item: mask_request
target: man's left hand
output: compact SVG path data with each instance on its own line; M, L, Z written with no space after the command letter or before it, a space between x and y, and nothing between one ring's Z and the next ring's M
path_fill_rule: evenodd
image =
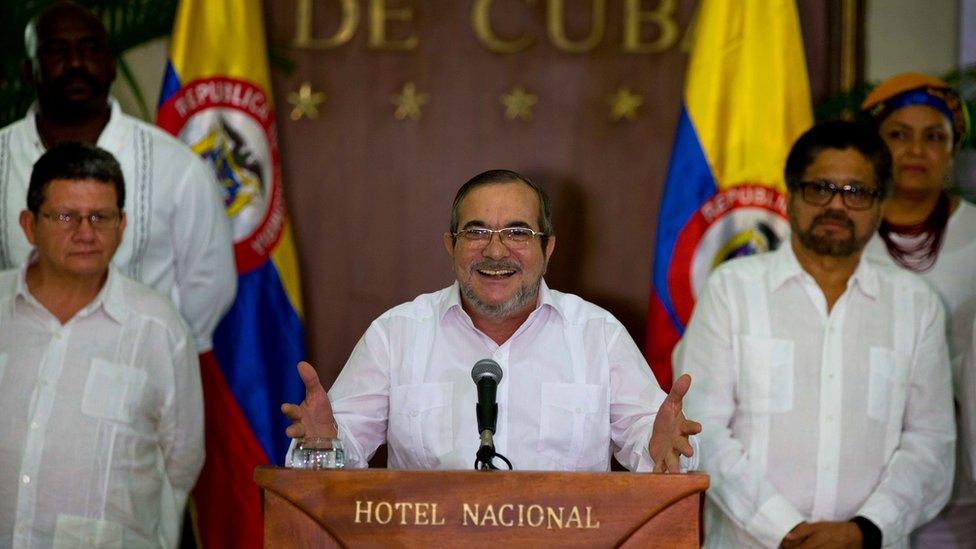
M654 464L654 472L676 473L680 472L679 466L680 456L692 457L694 452L689 440L689 436L701 432L701 425L697 422L686 419L682 410L682 399L689 389L691 382L691 378L688 374L684 374L675 381L670 392L658 411L654 423L648 449Z
M794 528L784 539L781 546L784 549L850 548L855 549L861 548L863 543L861 531L854 522L815 522L813 523L802 523Z

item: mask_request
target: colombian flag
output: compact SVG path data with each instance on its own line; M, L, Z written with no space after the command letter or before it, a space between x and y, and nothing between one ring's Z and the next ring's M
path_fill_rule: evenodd
M667 390L672 383L671 353L691 315L695 299L712 269L729 258L774 249L789 233L785 210L785 184L782 174L786 156L794 140L812 124L810 92L798 18L793 0L703 0L699 5L682 106L658 220L645 352L660 384Z
M239 281L237 299L215 332L213 353L201 357L206 420L206 462L192 497L198 539L206 547L261 547L263 530L259 492L252 479L255 465L282 462L289 443L283 433L287 420L279 411L281 401L299 402L304 394L294 366L305 357L299 277L294 246L284 206L270 78L260 0L183 0L177 12L157 118L158 125L179 138L212 165L224 191L226 210L232 224Z

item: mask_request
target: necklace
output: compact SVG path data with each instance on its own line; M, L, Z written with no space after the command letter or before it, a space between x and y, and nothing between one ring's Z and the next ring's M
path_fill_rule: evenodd
M934 266L943 241L950 212L950 199L947 191L942 191L932 212L921 223L910 225L896 225L883 220L879 228L879 232L892 258L903 267L917 273L926 272Z

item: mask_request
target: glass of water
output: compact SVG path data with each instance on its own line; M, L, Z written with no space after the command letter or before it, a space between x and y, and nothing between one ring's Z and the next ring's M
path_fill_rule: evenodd
M306 437L297 441L292 456L290 467L301 469L343 469L345 464L344 452L341 440L337 438L315 437Z

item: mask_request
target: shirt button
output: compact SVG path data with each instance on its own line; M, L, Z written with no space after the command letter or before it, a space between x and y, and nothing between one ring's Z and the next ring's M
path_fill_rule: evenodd
M411 417L417 417L419 414L420 413L416 410L414 410L410 412Z
M583 413L583 409L580 407L576 407L575 409L575 413L577 414L581 414Z
M30 478L28 475L23 475L21 481L25 484L29 484L31 479Z
M826 418L826 420L828 423L832 423L833 419L833 417L832 415L828 415Z
M34 421L32 421L30 425L30 428L33 429L37 429L39 426L38 422Z

